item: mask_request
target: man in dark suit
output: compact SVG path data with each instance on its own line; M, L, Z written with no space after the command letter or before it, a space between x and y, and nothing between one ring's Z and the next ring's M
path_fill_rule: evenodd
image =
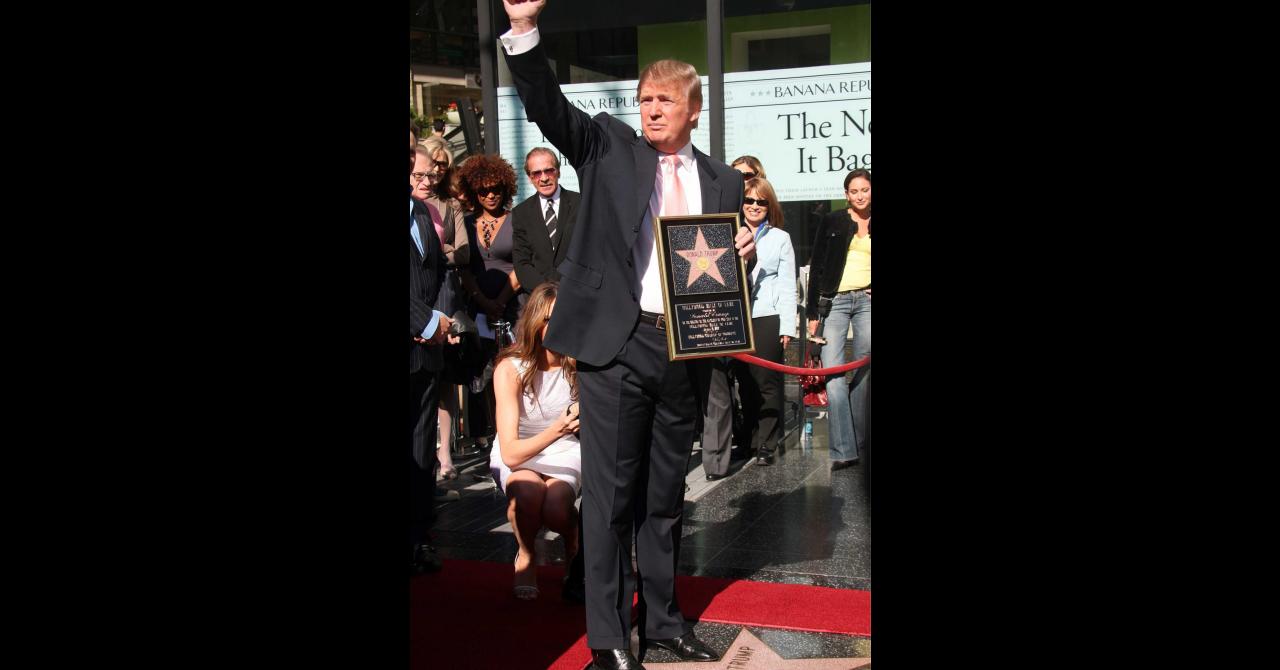
M559 186L559 157L552 151L544 147L536 147L527 154L524 170L537 192L512 209L514 243L513 262L522 293L527 294L538 285L549 280L558 281L561 277L556 268L564 259L573 230L579 194Z
M411 559L411 575L439 570L442 562L429 542L429 530L434 517L435 453L439 383L438 376L443 367L442 346L451 324L450 318L434 308L445 274L445 259L429 211L410 194L410 268L410 315L409 338L410 376L409 420L411 487L410 549ZM418 131L411 122L410 169L412 173Z
M650 645L670 650L684 660L715 660L718 656L697 639L679 609L674 589L683 505L684 479L691 450L697 405L691 371L700 362L668 362L663 302L652 225L655 216L740 211L744 186L740 174L693 148L690 139L701 109L701 85L695 68L671 59L652 63L640 74L638 96L642 134L604 113L592 118L569 103L561 92L540 43L535 21L546 0L503 0L512 28L499 39L516 87L530 119L577 170L582 186L578 225L558 270L563 274L556 308L545 338L546 347L578 359L584 489L583 508L587 630L593 669L642 668L629 647L633 585L629 581L632 534L634 530L644 613L640 637ZM743 226L735 243L744 257L754 253L750 233Z

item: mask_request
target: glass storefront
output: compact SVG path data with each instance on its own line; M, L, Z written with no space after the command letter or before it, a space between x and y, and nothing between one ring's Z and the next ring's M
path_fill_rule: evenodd
M539 18L539 31L567 98L592 116L603 110L638 128L634 94L639 70L654 60L671 57L693 64L704 77L704 111L693 137L694 145L710 155L712 132L721 133L725 163L745 154L759 158L783 205L787 231L791 235L799 266L807 264L813 231L826 213L846 206L842 196L844 175L852 169L871 165L870 3L833 0L723 0L722 34L724 99L711 99L709 84L707 3L687 0L655 0L642 6L605 3L594 0L554 0ZM518 168L532 146L549 146L533 124L527 122L501 55L496 56L499 151ZM500 2L492 1L497 35L506 28L506 20ZM568 189L578 188L572 166L564 166L562 181ZM716 129L709 111L714 105L724 108L724 126ZM521 182L518 200L533 193L529 184Z
M844 174L857 167L870 168L870 4L832 1L774 0L724 0L723 42L725 55L725 162L745 154L759 158L783 205L784 218L796 252L798 266L807 264L813 234L825 213L848 206L842 196Z

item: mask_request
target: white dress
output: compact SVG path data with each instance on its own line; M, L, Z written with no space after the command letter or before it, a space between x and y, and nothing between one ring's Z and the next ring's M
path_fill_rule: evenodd
M526 439L542 432L564 413L572 402L570 385L560 370L538 372L533 385L535 399L522 393L518 432L519 439ZM561 437L539 453L520 464L515 469L528 469L564 481L574 487L575 493L580 492L581 468L581 455L579 437L571 434ZM491 451L490 464L495 480L504 492L511 471L502 460L499 442L496 436ZM524 362L513 359L518 373L522 373L526 366Z

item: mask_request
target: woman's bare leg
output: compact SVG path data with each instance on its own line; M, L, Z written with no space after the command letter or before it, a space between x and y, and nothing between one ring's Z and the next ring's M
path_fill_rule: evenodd
M576 493L573 487L568 483L552 477L545 477L546 491L544 495L542 513L543 523L550 529L564 538L565 554L566 563L571 562L576 554L579 546L577 512L574 504Z
M454 470L451 451L451 441L455 417L457 410L457 397L455 385L446 385L440 396L441 401L438 413L439 429L439 439L437 456L439 460L441 473L447 473Z
M527 470L516 470L507 477L506 494L508 498L508 519L512 526L519 548L515 563L515 586L536 586L536 565L535 546L536 536L543 524L542 510L547 487L538 473Z

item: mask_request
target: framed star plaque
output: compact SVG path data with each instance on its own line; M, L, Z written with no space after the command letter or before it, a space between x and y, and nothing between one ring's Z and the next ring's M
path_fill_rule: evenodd
M735 248L734 241L740 225L738 213L655 217L654 222L667 327L669 361L755 352L745 265Z

